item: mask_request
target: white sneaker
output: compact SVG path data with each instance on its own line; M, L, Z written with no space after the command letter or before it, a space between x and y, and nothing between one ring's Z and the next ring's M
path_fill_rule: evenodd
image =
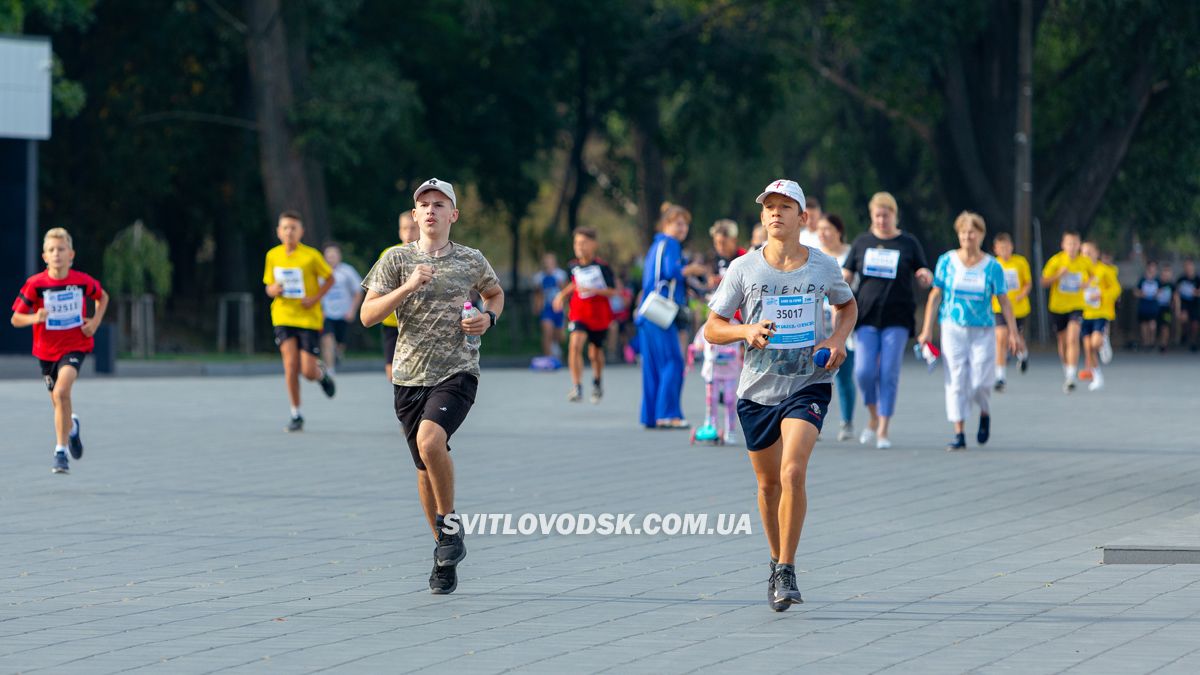
M859 442L864 445L868 444L875 438L875 434L873 430L869 428L865 428L861 433L859 437Z
M731 431L726 434L725 439L725 444L734 444L738 443L738 437L736 432Z
M840 441L846 441L854 439L854 433L852 423L844 422L841 426L837 440Z
M1088 391L1098 391L1104 387L1104 378L1098 369L1093 372L1093 380L1088 386Z
M1071 378L1067 378L1064 382L1062 388L1063 392L1067 394L1072 393L1076 387L1075 379Z
M892 444L888 438L884 437L879 437L876 442L876 449L890 449L892 446Z

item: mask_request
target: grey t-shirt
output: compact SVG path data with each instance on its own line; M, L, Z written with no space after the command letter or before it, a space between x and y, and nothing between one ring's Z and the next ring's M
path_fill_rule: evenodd
M776 405L792 394L810 385L832 381L833 371L815 367L812 361L813 347L827 337L823 316L824 303L843 304L854 297L836 260L813 247L808 247L809 259L804 266L789 272L777 270L765 261L762 250L750 252L733 261L709 304L712 311L726 318L732 317L740 308L744 323L757 323L766 319L776 320L777 334L772 340L772 346L789 348L751 349L747 351L737 393L738 397L763 405Z

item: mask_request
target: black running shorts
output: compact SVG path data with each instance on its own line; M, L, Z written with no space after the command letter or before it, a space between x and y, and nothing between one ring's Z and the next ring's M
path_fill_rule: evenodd
M396 343L398 339L398 328L390 326L382 326L381 342L385 363L389 365L393 364L395 352Z
M1071 322L1082 323L1082 311L1077 310L1066 313L1060 313L1050 312L1051 320L1056 333L1065 331Z
M289 339L296 338L301 351L310 353L318 357L320 356L320 346L319 331L312 329L308 329L290 326L274 326L275 344L280 346Z
M426 387L415 387L394 385L394 405L397 418L400 422L415 466L422 471L426 468L421 458L417 442L417 434L421 421L428 420L444 428L448 440L462 424L474 403L478 385L478 378L468 373L458 373L435 385Z
M56 361L39 360L43 376L48 390L53 391L56 383L59 371L64 366L69 366L74 367L77 371L81 369L86 357L86 353L82 352L69 352L61 357Z
M602 350L605 348L608 330L593 330L579 322L570 322L569 327L569 332L573 333L580 332L587 334L587 342Z
M780 439L782 421L786 418L795 418L809 422L820 432L832 395L832 383L820 383L810 385L792 394L776 405L762 405L746 399L740 399L737 404L737 412L745 437L748 450L755 451L766 449Z

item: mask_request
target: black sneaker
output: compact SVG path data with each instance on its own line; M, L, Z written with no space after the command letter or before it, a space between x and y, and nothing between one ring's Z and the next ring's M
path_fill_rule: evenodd
M797 588L794 566L781 564L776 566L774 575L775 589L774 600L783 607L775 611L783 611L793 604L799 604L803 602L801 595Z
M66 452L55 452L55 462L51 469L53 474L69 474L69 466Z
M457 534L451 534L442 529L439 533L434 553L436 565L444 567L454 566L460 563L465 557L466 551L461 529Z
M440 566L436 562L429 578L429 586L431 593L441 595L453 593L457 586L457 575L455 566Z
M594 381L590 401L593 404L597 404L601 401L603 394L602 384L598 381Z
M980 415L979 426L977 433L977 442L981 445L986 444L990 437L990 415Z
M1006 381L1002 379L999 379L995 381L994 389L997 393L1001 393L1005 392L1006 388Z
M322 377L319 381L320 386L327 397L333 398L336 392L336 387L333 379L328 372L323 372Z
M81 458L84 450L83 444L81 438L81 425L78 417L72 414L73 428L73 432L69 437L69 449L72 458L77 460Z
M768 602L770 606L774 611L779 612L785 611L790 605L790 603L781 603L777 601L775 596L776 592L776 573L777 563L773 559L770 563L770 574L768 582Z
M954 440L947 444L946 449L948 451L958 451L966 449L965 434L959 433L955 435Z
M1019 368L1021 373L1023 374L1027 372L1029 362L1028 358L1024 358L1019 360L1020 367Z
M302 416L296 416L296 417L291 418L285 430L290 433L303 431L304 420Z

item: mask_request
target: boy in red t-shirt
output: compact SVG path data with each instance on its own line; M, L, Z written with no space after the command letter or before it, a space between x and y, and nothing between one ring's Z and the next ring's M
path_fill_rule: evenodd
M79 420L72 411L71 390L87 353L93 352L94 334L101 323L110 298L95 278L71 268L75 255L70 234L64 228L53 228L44 237L42 257L47 266L47 270L28 278L13 304L12 325L16 327L33 327L33 355L40 360L43 375L55 409L56 448L52 473L68 474L67 450L75 460L81 458L83 451ZM91 318L87 318L87 299L94 302L94 312Z
M576 259L569 263L570 282L553 298L553 309L561 312L565 300L570 297L568 318L570 335L568 365L573 385L568 395L568 401L577 402L582 400L583 348L587 343L594 376L591 403L598 403L602 397L602 374L604 363L604 348L609 326L613 319L610 297L620 294L620 288L610 267L595 256L598 246L596 229L586 227L576 228L573 242Z

